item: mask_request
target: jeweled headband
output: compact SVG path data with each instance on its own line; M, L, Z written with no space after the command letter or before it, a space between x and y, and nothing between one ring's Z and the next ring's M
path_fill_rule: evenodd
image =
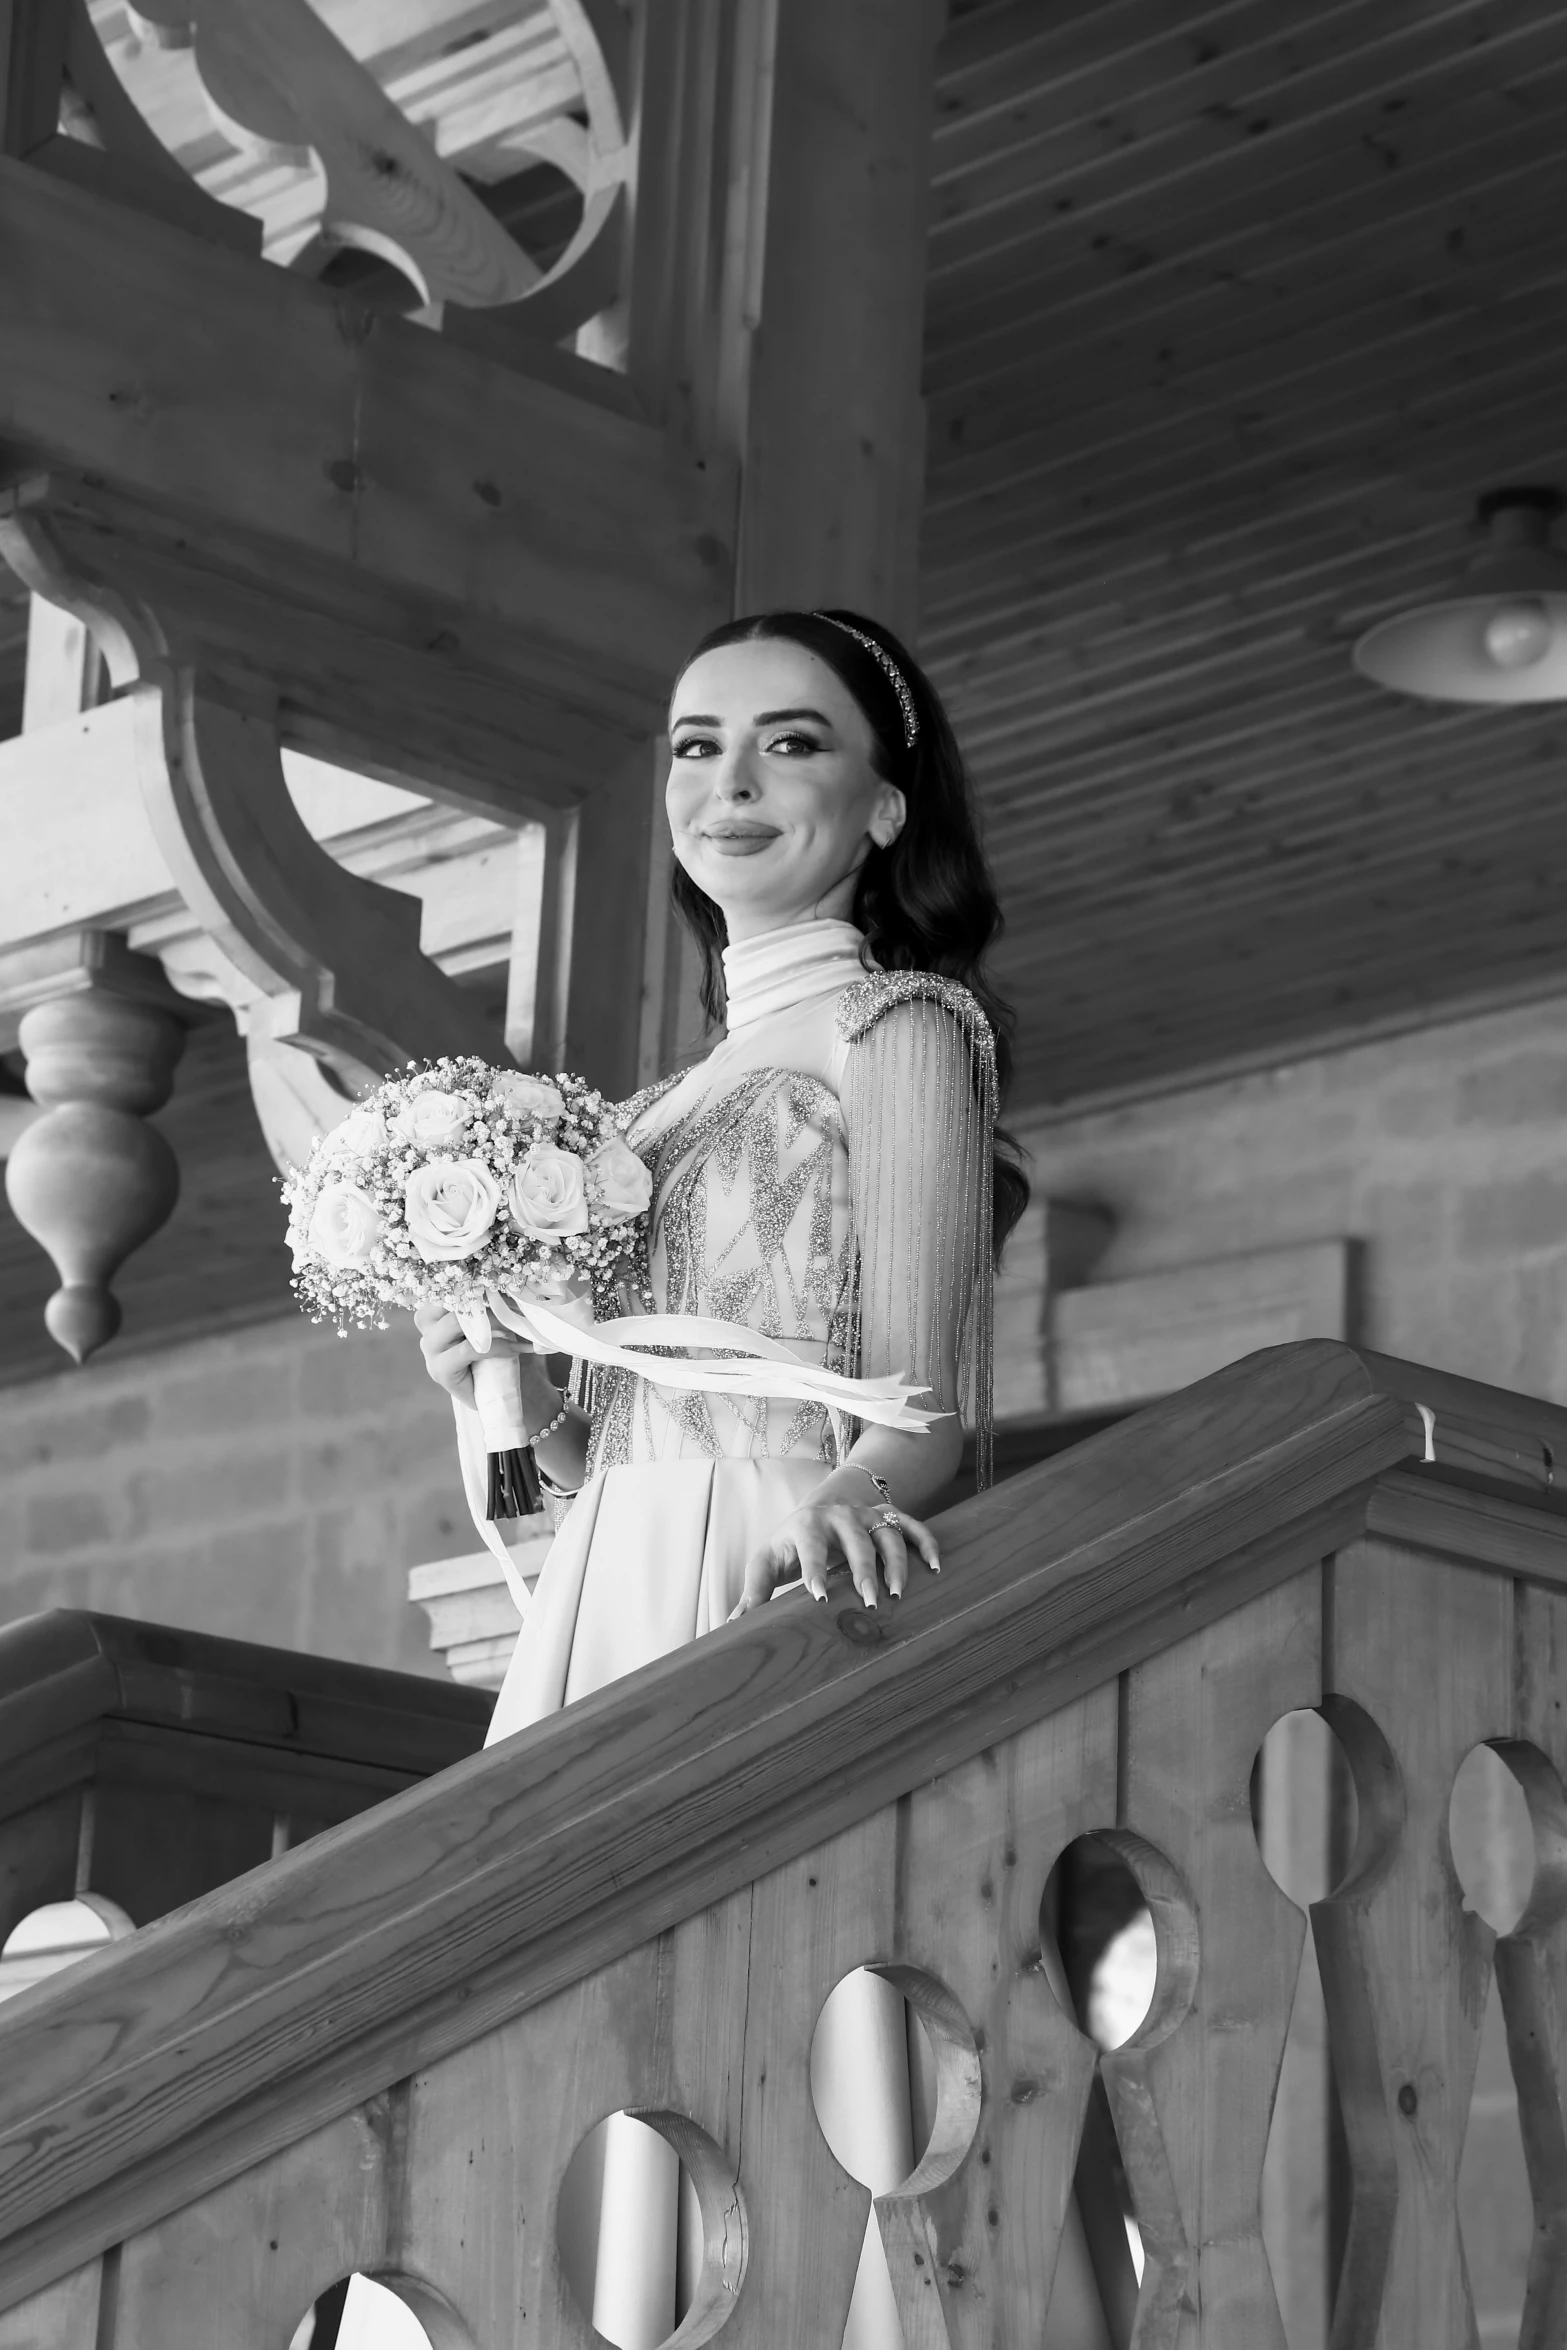
M866 632L824 611L814 611L812 616L837 627L854 639L872 655L885 675L897 698L902 716L905 748L912 751L919 737L919 722L911 690L897 663L882 645Z

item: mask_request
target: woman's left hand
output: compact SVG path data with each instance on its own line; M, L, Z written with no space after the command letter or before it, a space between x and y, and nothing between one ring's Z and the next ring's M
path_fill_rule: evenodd
M863 1605L874 1610L878 1601L878 1565L894 1598L901 1597L909 1574L908 1550L911 1544L933 1572L940 1572L939 1548L932 1531L921 1521L880 1501L869 1506L843 1501L803 1504L780 1525L770 1540L753 1554L746 1567L743 1594L727 1620L732 1621L767 1601L778 1586L798 1575L816 1601L827 1600L826 1577L830 1566L846 1562Z

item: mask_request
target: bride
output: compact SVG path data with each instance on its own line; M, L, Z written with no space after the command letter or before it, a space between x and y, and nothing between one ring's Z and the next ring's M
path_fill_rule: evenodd
M524 1407L541 1481L558 1526L488 1733L495 1741L763 1603L788 1580L824 1601L829 1569L846 1565L865 1607L898 1600L917 1564L939 1572L939 1541L921 1516L957 1471L967 1402L984 1482L990 1465L992 1258L1027 1203L1027 1183L994 1117L1008 1069L1008 1016L979 969L1000 918L956 741L934 689L892 634L857 613L777 612L730 623L704 639L675 685L666 801L676 863L674 897L704 957L703 1003L727 1033L702 1062L623 1105L624 1133L652 1174L647 1303L656 1309L745 1323L814 1364L854 1375L906 1374L937 1406L929 1427L845 1426L820 1403L682 1391L614 1366L594 1369L589 1411L550 1386L542 1356L523 1355ZM608 2137L593 2323L626 2350L651 2350L676 2327L675 2206L679 2169L664 2141L634 2124ZM483 1461L469 1374L476 1356L451 1314L427 1307L418 1316L429 1374L453 1395L471 1494ZM873 2222L846 2341L852 2350L897 2350L901 2338ZM850 2037L900 2041L902 2003L879 1979L864 1976ZM887 2187L913 2167L905 2098L879 2159ZM643 2213L610 2256L610 2211Z

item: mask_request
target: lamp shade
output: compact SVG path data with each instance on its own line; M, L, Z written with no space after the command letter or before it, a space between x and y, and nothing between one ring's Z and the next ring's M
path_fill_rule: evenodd
M1404 694L1438 701L1481 704L1567 702L1567 558L1550 544L1551 522L1564 501L1555 489L1499 490L1481 501L1479 515L1487 530L1487 542L1450 597L1379 623L1358 640L1352 655L1357 668L1372 681Z

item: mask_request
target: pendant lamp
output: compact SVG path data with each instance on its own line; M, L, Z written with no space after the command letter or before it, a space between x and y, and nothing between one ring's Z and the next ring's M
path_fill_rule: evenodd
M1357 642L1352 655L1356 667L1373 682L1405 694L1441 702L1514 704L1567 701L1567 557L1551 545L1551 524L1565 502L1554 488L1522 487L1496 490L1480 500L1477 512L1487 538L1450 597L1378 623Z

